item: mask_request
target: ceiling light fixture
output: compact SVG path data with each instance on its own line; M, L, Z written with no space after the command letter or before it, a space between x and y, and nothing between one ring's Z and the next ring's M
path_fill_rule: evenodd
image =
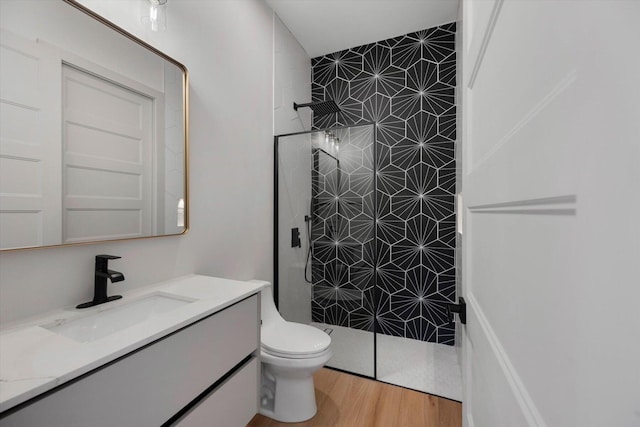
M340 139L333 134L332 132L326 131L324 132L325 136L325 145L329 148L334 149L336 152L339 151L339 147Z

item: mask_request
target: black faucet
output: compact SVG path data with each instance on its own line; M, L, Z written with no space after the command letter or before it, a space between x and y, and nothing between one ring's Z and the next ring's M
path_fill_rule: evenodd
M107 261L122 258L118 256L108 255L96 255L95 260L94 297L92 301L80 304L76 308L80 309L94 306L122 298L121 294L107 297L107 278L113 283L122 281L125 279L123 273L107 269L109 263Z

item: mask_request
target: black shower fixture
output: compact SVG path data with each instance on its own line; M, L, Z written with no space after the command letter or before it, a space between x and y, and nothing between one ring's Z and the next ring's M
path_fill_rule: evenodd
M320 116L333 113L340 112L341 110L334 100L330 99L328 100L308 103L302 104L298 104L294 102L293 107L295 111L302 107L310 107L315 114Z

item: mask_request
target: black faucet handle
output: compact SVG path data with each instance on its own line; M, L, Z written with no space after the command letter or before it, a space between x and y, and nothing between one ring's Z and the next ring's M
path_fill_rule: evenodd
M106 273L108 268L108 263L109 262L107 261L122 258L118 256L102 254L103 255L96 255L95 258L95 268L96 272L101 272Z
M100 255L96 255L96 260L100 259L101 260L110 260L119 259L122 257L111 255L102 254Z

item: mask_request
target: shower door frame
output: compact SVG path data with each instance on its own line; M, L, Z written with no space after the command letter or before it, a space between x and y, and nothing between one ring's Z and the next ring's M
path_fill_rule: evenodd
M274 223L273 270L273 292L274 302L277 308L279 308L279 227L279 211L278 207L279 203L279 181L278 177L279 173L278 163L279 142L279 138L337 130L368 126L372 126L373 130L373 188L374 198L373 221L373 237L375 244L373 272L372 276L374 292L373 311L373 376L364 375L362 374L328 366L328 368L338 371L346 372L350 374L365 378L377 380L377 318L379 299L376 270L378 266L377 223L378 212L377 185L378 154L377 139L377 126L375 122L364 122L359 124L347 126L340 126L276 135L274 137Z

